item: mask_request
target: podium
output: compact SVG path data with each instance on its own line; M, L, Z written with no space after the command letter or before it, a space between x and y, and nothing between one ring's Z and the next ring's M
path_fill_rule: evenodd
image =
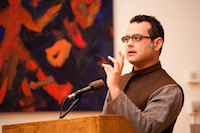
M133 129L125 118L124 116L118 115L99 115L97 116L92 116L76 118L68 119L62 119L46 121L34 122L24 123L20 124L4 125L2 127L2 133L134 133Z

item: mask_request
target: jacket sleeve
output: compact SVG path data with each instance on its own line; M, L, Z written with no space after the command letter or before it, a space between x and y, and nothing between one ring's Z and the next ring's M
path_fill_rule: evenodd
M181 90L178 85L174 84L170 84L162 87L153 93L149 98L147 102L147 104L144 110L142 111L137 108L129 99L124 92L122 92L114 99L113 100L109 99L109 92L107 95L102 113L107 114L106 109L107 111L107 106L110 106L115 113L118 114L124 115L136 132L137 133L150 133L160 132L162 131L170 125L177 117L181 110L183 102L183 95Z

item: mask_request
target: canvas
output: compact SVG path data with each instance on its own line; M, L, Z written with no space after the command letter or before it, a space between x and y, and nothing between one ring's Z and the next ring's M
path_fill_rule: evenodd
M56 111L60 110L63 99L73 92L86 86L91 82L102 78L105 82L105 74L101 64L108 62L107 57L109 55L113 56L113 25L112 4L112 0L33 0L1 0L0 3L0 88L0 112L27 111ZM72 110L93 111L97 111L102 110L103 104L107 89L105 87L93 93L88 93L82 96L81 95L80 103ZM67 107L71 102L66 102Z

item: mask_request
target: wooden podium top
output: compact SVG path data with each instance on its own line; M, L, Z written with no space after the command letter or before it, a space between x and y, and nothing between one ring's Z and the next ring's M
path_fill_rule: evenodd
M2 127L2 133L134 133L134 131L124 116L116 115L97 115L99 116L79 117L80 118L64 119L52 120L48 121L32 122L20 124L4 125Z

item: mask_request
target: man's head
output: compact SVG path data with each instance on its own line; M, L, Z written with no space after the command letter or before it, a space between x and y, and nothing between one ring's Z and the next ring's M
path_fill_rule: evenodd
M139 22L137 23L143 22L145 21L150 23L151 27L152 28L148 30L150 31L148 31L151 38L154 39L160 37L163 39L164 42L164 30L162 26L158 20L154 17L152 16L143 15L139 15L134 17L130 20L130 24L134 22Z
M160 55L164 40L164 31L159 21L154 18L155 17L144 15L139 15L132 18L128 27L126 35L122 37L122 41L127 44L126 45L126 56L129 62L133 64L136 68L141 69L148 67L152 65L153 65L159 61L159 55Z

